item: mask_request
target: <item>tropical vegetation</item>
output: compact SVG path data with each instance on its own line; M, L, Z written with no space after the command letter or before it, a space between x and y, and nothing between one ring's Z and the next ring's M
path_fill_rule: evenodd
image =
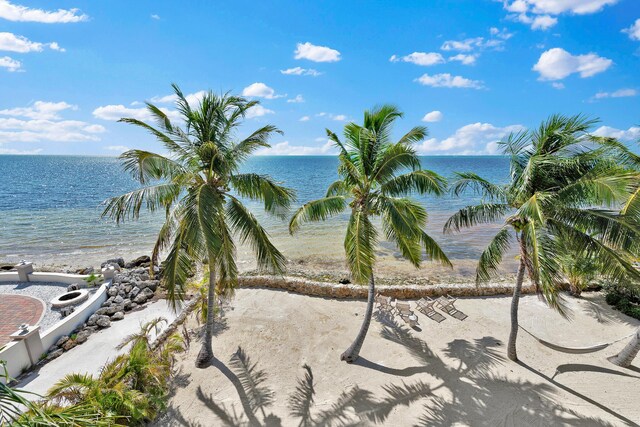
M510 180L505 186L490 182L471 172L458 173L456 182L452 184L452 193L459 195L466 191L472 191L482 196L481 203L460 209L445 224L445 231L458 231L462 228L501 221L502 225L480 257L476 271L476 282L489 280L515 240L519 255L518 268L511 309L511 329L507 352L510 360L517 360L516 342L519 325L518 306L525 272L538 292L550 306L564 313L560 288L566 278L563 271L561 251L563 247L579 248L576 255L586 260L597 259L598 275L616 281L637 280L640 274L633 267L631 261L640 251L640 234L637 193L639 178L637 169L632 166L638 158L615 139L593 136L590 131L596 122L581 115L572 116L552 115L537 128L512 134L501 143L503 153L510 157Z
M327 128L327 135L339 150L338 180L329 186L324 198L307 202L296 211L290 221L289 229L293 235L304 222L325 220L346 210L350 212L344 243L347 262L353 281L362 284L369 283L367 307L361 329L352 345L341 355L341 359L350 363L357 360L371 321L375 295L374 267L379 236L372 219L376 217L381 219L384 236L398 247L403 257L417 267L421 264L424 250L429 258L451 266L450 261L435 241L424 230L427 220L427 210L419 203L407 196L414 194L427 194L442 195L445 191L445 179L432 171L422 169L420 162L413 145L423 140L427 135L427 128L420 126L414 127L394 143L392 136L393 124L403 115L395 106L383 105L364 112L364 120L362 125L351 122L344 127L344 141Z
M275 215L285 215L294 197L293 191L284 187L268 176L248 172L240 173L240 168L249 155L259 148L269 147L268 140L275 133L281 132L273 125L264 125L241 140L237 138L238 129L247 113L259 103L228 94L218 95L208 91L196 105L191 105L178 86L173 85L180 118L177 125L163 110L147 102L148 113L157 121L155 126L133 118L124 118L120 121L146 129L163 145L169 155L164 155L142 150L130 150L121 155L125 170L131 173L145 187L108 200L103 215L115 219L118 224L126 219L137 219L143 207L151 211L160 210L166 214L166 220L160 231L153 252L151 269L163 251L167 251L162 278L170 302L177 304L183 299L186 281L194 266L204 261L208 265L209 279L207 295L207 319L202 347L196 362L199 367L208 366L213 357L212 338L213 334L216 296L232 290L237 283L238 273L235 236L243 243L248 243L255 252L259 268L280 274L284 271L286 258L270 241L268 234L242 202L240 197L262 202L266 211Z

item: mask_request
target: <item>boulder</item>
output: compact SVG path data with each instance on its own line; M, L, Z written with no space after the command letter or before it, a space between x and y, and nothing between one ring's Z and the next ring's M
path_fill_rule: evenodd
M149 273L145 271L145 272L139 275L139 279L145 281L150 279Z
M138 306L138 304L134 302L133 302L129 305L129 309L130 311L135 310Z
M77 344L81 344L87 341L88 337L90 336L90 332L86 330L83 330L79 332L78 333L75 340Z
M75 274L84 275L89 275L95 272L93 267L87 267L85 268L76 269Z
M98 318L99 318L100 314L97 314L97 312L95 313L89 317L86 323L88 328L95 325Z
M125 311L127 311L131 310L131 306L132 302L130 299L124 299L122 303L123 307L124 307Z
M107 312L109 307L104 307L95 311L94 314L100 316L102 315L106 315Z
M45 361L49 361L54 359L60 356L64 353L64 350L62 349L58 349L56 350L48 353L45 359Z
M107 263L102 265L102 268L106 268L113 267L114 270L118 272L121 271L121 268L119 264L115 263Z
M80 285L76 283L77 284L72 284L67 287L67 292L69 292L76 291L80 289Z
M146 294L141 292L132 300L137 304L142 304L146 302L148 298Z
M95 324L101 328L105 328L110 326L110 320L108 316L103 315L99 316Z
M110 296L115 296L117 295L119 291L119 287L117 285L113 285L108 289L107 294Z
M137 258L125 264L125 267L129 269L142 266L145 264L149 264L151 260L149 256L144 255Z
M60 337L56 343L55 346L59 348L60 347L61 347L68 341L70 337L66 335Z
M154 294L154 290L153 290L150 288L145 288L140 292L145 295L146 295L147 299L152 298Z
M64 349L64 351L68 351L76 346L78 344L73 340L69 339L62 345L62 349Z
M123 311L119 311L115 313L111 316L111 320L113 321L116 321L124 319L124 313Z
M123 303L124 299L122 296L118 295L114 297L113 303L119 305Z
M154 291L158 288L159 282L158 280L146 280L138 283L137 286L141 288L141 289L148 288Z
M92 326L86 326L84 329L84 331L91 333L96 332L94 331L98 330L98 326L94 326L96 325Z
M121 305L115 304L109 307L108 308L106 314L110 316L119 311L123 311L124 309L125 308Z
M140 288L136 286L134 286L129 294L129 298L135 298L140 292Z
M109 259L100 265L103 268L109 264L115 264L122 268L126 267L125 266L125 262L123 258L121 257L117 258Z

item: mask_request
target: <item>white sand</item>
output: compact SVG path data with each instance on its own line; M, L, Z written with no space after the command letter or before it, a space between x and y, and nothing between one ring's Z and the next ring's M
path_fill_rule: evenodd
M504 357L509 328L510 297L460 299L456 306L470 317L462 322L449 317L439 324L419 314L422 331L410 330L403 325L374 319L358 363L349 365L339 360L339 356L357 334L365 307L364 301L341 301L309 297L271 290L238 290L231 310L225 313L224 328L214 339L214 350L218 359L215 365L203 370L192 367L200 345L193 334L190 349L177 364L178 374L168 413L156 425L185 425L196 426L245 425L296 426L299 422L290 415L288 400L304 372L302 364L309 364L313 370L315 389L313 412L317 422L321 412L328 416L342 392L358 387L372 393L359 401L356 407L381 411L383 407L379 401L388 397L382 386L425 383L432 392L420 391L408 406L396 401L389 404L389 416L378 422L366 419L363 425L464 425L547 426L631 425L640 422L640 360L630 369L617 368L605 359L617 353L627 342L620 342L600 352L580 355L555 352L521 332L517 341L521 364L510 362ZM520 318L523 325L550 341L568 346L587 346L616 339L634 331L640 323L609 308L600 295L586 295L584 299L568 299L574 318L569 322L547 308L533 296L524 297L520 306ZM266 408L267 423L260 409L250 416L252 424L224 423L213 412L222 410L246 422L252 410L228 360L239 346L266 374L265 387L275 394L273 404ZM353 407L341 414L353 418ZM189 327L198 328L192 320Z

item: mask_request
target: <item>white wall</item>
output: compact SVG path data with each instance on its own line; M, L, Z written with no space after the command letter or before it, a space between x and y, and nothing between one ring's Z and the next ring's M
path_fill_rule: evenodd
M43 272L36 272L28 274L31 282L53 282L71 284L75 283L84 284L84 279L88 277L87 275L68 274ZM17 272L0 272L0 282L10 282L19 281L19 277Z
M15 378L20 375L24 368L30 366L30 358L24 341L12 341L5 346L0 352L0 360L6 361L6 366L8 373L11 378ZM0 382L6 383L4 378L0 376Z

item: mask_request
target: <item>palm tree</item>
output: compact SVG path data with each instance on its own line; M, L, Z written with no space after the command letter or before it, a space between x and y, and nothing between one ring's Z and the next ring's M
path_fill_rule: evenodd
M236 246L233 235L238 235L240 242L248 242L256 254L258 266L276 273L283 273L286 259L271 242L266 231L238 197L261 201L268 213L283 215L294 197L293 191L282 186L270 177L253 173L239 173L239 169L245 159L258 148L269 147L267 141L278 129L271 125L263 126L241 140L236 139L237 130L249 109L256 106L258 102L227 94L217 95L212 92L205 94L197 106L192 106L177 86L173 84L182 126L174 125L166 113L147 102L148 111L156 119L157 127L132 118L125 118L120 121L146 129L161 142L167 152L167 156L142 150L130 150L121 155L125 170L132 173L145 187L108 200L103 215L113 218L118 224L126 219L137 219L143 206L152 211L162 209L166 214L166 220L159 233L152 257L155 262L163 250L168 249L162 278L170 300L174 305L183 299L185 282L194 264L203 260L208 264L209 282L207 297L208 310L203 345L196 362L199 367L206 367L213 357L212 342L214 323L216 294L233 288L237 284Z
M562 280L557 239L565 239L562 243L585 249L582 256L599 258L600 273L608 277L619 278L638 275L624 254L638 252L640 229L637 222L617 210L637 187L637 173L617 164L616 159L620 152L620 146L616 141L591 136L588 132L596 122L581 115L571 116L553 115L540 125L538 129L511 134L502 144L504 154L509 155L511 174L509 183L504 186L494 184L473 173L457 173L458 180L451 186L454 194L458 195L469 189L483 196L480 204L465 207L449 218L444 227L445 231L458 231L463 227L470 227L502 220L504 224L480 256L476 272L477 283L490 279L515 237L519 250L519 264L511 308L511 329L508 346L508 358L517 360L516 343L518 328L518 307L525 271L539 293L550 306L564 313L558 285Z
M427 129L423 127L414 127L396 142L392 142L392 127L396 119L403 115L395 106L385 105L365 112L363 126L351 122L344 127L345 142L341 142L336 134L327 129L327 135L340 151L338 171L340 179L329 186L325 197L305 204L296 211L291 220L289 227L293 235L303 222L324 220L349 208L351 212L344 242L348 265L353 281L363 284L369 282L368 300L366 312L359 334L351 346L341 355L341 359L351 363L357 359L367 333L373 309L375 293L374 273L375 252L378 241L378 232L371 221L372 217L380 217L385 238L396 243L403 256L418 268L421 264L423 247L429 257L450 266L449 260L434 240L423 231L427 218L426 208L408 197L411 193L440 195L444 193L445 179L433 172L421 169L420 161L412 145L426 138Z

